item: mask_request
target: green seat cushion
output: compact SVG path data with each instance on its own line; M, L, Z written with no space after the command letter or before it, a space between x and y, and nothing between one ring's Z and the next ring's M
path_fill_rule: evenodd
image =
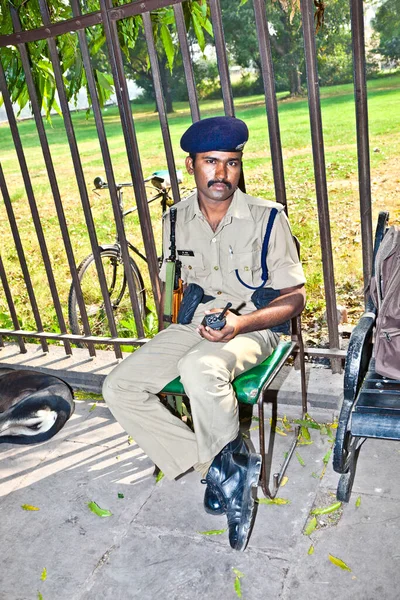
M284 358L290 354L291 346L291 341L280 341L278 345L270 356L261 363L235 378L232 384L239 402L250 404L256 404L261 390L264 384ZM161 393L177 395L184 395L185 392L179 376L165 386Z

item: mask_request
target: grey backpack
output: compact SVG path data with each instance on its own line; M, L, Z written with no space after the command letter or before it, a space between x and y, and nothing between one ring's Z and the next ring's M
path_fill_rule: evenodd
M377 315L374 350L375 356L375 371L379 374L392 379L400 380L400 229L392 225L387 231L378 249L375 260L375 274L371 281L370 288L371 296L377 309Z

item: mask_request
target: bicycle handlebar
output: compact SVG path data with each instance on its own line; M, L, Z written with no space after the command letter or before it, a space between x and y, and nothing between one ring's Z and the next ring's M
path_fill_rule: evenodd
M148 178L144 179L144 183L151 182L154 188L161 190L165 190L171 188L171 183L168 170L163 170L154 172ZM99 176L94 179L94 183L95 189L108 189L108 183L103 180L101 176ZM116 183L117 190L123 187L132 187L134 183L130 182L125 183ZM178 183L182 183L182 174L181 170L176 172Z

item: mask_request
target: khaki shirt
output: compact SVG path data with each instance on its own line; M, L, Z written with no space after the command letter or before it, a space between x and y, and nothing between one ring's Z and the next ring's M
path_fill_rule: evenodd
M178 257L182 264L181 276L184 284L196 283L204 289L205 294L214 296L215 300L200 305L196 313L214 308L222 308L229 300L235 309L244 304L239 311L243 314L257 310L250 298L255 290L245 287L237 278L235 269L246 284L254 287L261 286L262 280L261 251L269 217L272 208L278 208L269 243L267 257L268 279L264 287L271 287L276 290L296 286L305 282L304 274L293 239L288 220L281 204L250 196L237 189L227 212L214 233L201 211L198 204L196 192L176 205L177 212L176 233L176 246ZM165 282L165 258L170 257L170 226L169 211L164 215L163 230L163 250L164 260L160 272L160 279Z

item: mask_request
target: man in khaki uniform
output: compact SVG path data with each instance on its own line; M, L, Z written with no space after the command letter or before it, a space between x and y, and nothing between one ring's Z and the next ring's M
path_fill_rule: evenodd
M177 205L176 242L177 254L182 263L182 278L188 294L194 283L201 287L204 294L190 321L171 325L119 364L105 380L103 395L114 416L168 478L172 479L192 467L202 475L207 485L204 501L205 510L212 514L227 514L231 547L243 551L248 541L254 506L250 488L258 484L262 456L249 452L240 435L237 402L231 383L236 376L263 361L278 344L281 324L301 312L305 302L304 277L287 219L282 205L246 195L238 189L242 165L242 149L248 138L247 126L241 120L230 117L215 117L194 123L181 138L181 147L190 154L186 160L187 171L195 177L197 192ZM157 393L179 375L190 400L194 433L160 403ZM219 312L229 301L233 308L226 313L226 325L218 331L202 324L205 313ZM164 258L169 256L169 213L164 218ZM267 294L268 305L255 299L259 291ZM165 281L165 263L161 267L160 278Z

